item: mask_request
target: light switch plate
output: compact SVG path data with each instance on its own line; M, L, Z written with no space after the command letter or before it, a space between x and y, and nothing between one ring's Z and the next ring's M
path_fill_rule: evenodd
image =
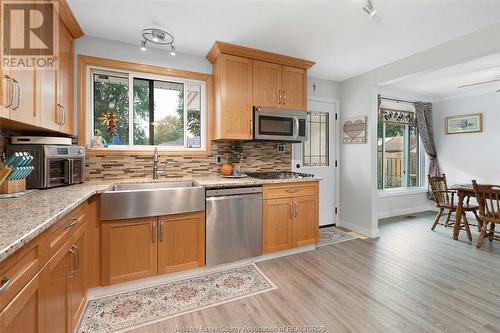
M218 164L222 164L222 156L220 155L216 155L215 158L215 163Z
M278 144L276 147L277 153L281 154L285 153L285 145L283 144Z

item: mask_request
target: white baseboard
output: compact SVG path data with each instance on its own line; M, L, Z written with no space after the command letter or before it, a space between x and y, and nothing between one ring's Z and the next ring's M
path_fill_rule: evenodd
M340 226L358 233L370 238L378 238L380 234L379 233L378 227L374 229L365 228L351 222L344 220L339 220L338 226Z
M180 272L146 278L110 286L93 288L88 290L87 295L88 300L114 295L119 293L131 291L159 285L166 283L203 275L209 273L225 270L250 264L263 261L291 255L311 251L316 249L315 245L309 245L278 252L267 254L256 257L241 260L234 262L207 267L202 267Z
M434 210L434 205L421 205L423 206L412 207L408 208L398 209L388 211L378 212L377 217L379 219L387 218L404 215L411 214L432 210Z

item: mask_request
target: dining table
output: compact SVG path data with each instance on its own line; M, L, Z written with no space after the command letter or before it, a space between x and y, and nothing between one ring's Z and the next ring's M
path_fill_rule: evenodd
M455 223L453 229L453 239L458 240L460 229L461 221L463 213L463 206L465 198L475 197L475 193L472 184L467 183L465 184L455 184L450 187L450 189L455 190L457 193L458 200L457 205L456 216Z

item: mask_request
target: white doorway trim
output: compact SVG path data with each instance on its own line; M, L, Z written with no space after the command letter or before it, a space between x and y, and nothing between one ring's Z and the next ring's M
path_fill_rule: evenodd
M334 223L339 224L340 220L340 209L341 211L340 202L340 156L340 113L340 104L338 99L329 98L323 97L312 96L308 96L307 99L309 101L313 101L327 103L335 105L335 110L337 117L332 119L335 123L334 146L334 157L329 162L333 164L334 176L334 182L335 188L334 193L335 203L335 207L337 207L337 212L334 217ZM295 158L294 150L292 149L292 163L291 167L293 171L295 168L294 164ZM335 161L337 162L335 167ZM320 185L321 187L321 180Z

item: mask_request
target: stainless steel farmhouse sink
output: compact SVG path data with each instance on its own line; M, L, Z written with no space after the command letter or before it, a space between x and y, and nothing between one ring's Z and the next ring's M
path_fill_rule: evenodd
M138 183L132 184L117 184L101 194L101 220L113 220L165 215L192 212L205 210L205 189L196 183L191 181L180 181L178 182Z

